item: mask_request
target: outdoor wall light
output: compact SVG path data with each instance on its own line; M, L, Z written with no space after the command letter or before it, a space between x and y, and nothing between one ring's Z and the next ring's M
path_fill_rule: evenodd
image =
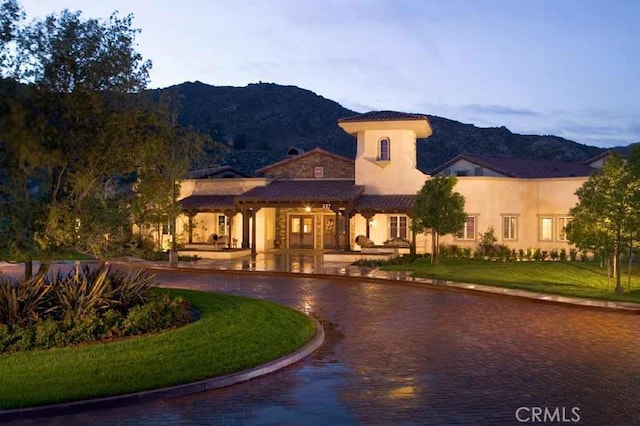
M305 206L305 212L311 212L311 207L309 206Z

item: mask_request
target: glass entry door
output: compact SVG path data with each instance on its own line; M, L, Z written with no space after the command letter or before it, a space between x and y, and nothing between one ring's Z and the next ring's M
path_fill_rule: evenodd
M346 231L345 220L344 216L340 215L338 223L338 234L339 236L338 247L335 246L335 234L336 226L335 215L324 215L323 218L323 248L328 249L338 249L345 246L346 242Z
M293 215L289 217L289 248L307 248L314 249L313 226L313 215Z

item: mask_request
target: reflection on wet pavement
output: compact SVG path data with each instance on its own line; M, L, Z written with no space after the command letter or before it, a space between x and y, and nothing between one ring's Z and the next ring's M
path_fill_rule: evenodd
M336 424L489 424L517 424L515 413L519 407L578 407L583 425L640 424L637 396L640 392L640 323L635 316L536 303L517 299L441 291L395 283L376 283L354 280L335 280L300 277L178 272L158 272L158 278L168 286L230 293L272 300L307 312L324 323L326 342L313 356L276 373L224 389L141 405L30 421L23 424L104 424L147 425L164 424L298 424L313 425Z

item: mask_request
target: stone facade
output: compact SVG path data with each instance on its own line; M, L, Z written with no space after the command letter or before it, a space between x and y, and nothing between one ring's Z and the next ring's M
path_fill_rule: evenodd
M318 178L338 179L342 178L349 179L355 179L355 164L353 160L319 149L314 150L298 155L290 157L284 160L264 168L258 171L268 178L293 179Z

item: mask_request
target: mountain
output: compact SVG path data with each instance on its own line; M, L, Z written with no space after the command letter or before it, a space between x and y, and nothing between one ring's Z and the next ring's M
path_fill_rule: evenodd
M187 82L156 91L170 91L179 101L179 122L191 126L201 132L210 134L213 139L226 143L231 148L223 162L252 175L260 167L283 159L290 148L295 147L306 151L318 147L354 159L356 144L354 138L340 129L337 124L338 119L358 114L333 101L301 88L267 83L250 84L244 87L212 86L199 82ZM452 120L427 114L433 128L433 134L430 138L418 140L418 169L427 172L458 154L465 152L472 154L496 154L527 158L556 159L568 161L582 161L603 151L604 149L577 143L560 137L548 135L522 135L510 132L506 127L482 128Z

